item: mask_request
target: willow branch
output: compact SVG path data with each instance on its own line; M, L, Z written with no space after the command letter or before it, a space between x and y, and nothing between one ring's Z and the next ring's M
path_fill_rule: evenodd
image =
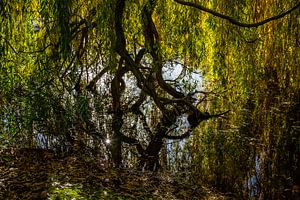
M143 57L146 52L146 49L144 48L142 48L137 54L135 58L135 62L138 66L139 65Z
M7 39L0 35L0 39L3 39L7 44L13 51L16 55L18 53L12 45L11 45Z
M217 114L209 115L209 118L217 118L222 116L230 112L230 110L227 110L227 111Z
M154 101L158 107L162 110L165 110L164 105L160 102L153 83L147 80L139 69L139 65L131 57L126 49L126 43L123 26L122 21L125 3L125 0L118 0L117 2L115 18L115 24L116 42L115 49L116 47L116 52L125 60L125 64L128 69L132 72L137 80L138 84L138 87L154 99Z
M237 20L230 16L222 14L211 9L205 7L196 3L183 1L181 0L173 0L176 2L182 5L187 5L185 6L193 7L200 10L211 14L215 16L226 20L235 25L242 27L247 27L249 28L253 27L257 27L265 24L271 21L273 21L281 18L289 14L295 10L300 7L300 2L296 4L296 5L285 12L284 12L280 14L266 19L259 22L253 23L245 23L237 21Z
M190 136L192 132L193 131L189 130L187 131L183 134L178 136L170 135L165 134L164 137L164 138L174 140L182 140L186 138L190 137Z
M150 6L145 5L143 12L144 33L145 41L145 46L149 48L151 56L152 56L153 60L155 77L160 87L166 92L176 98L183 98L184 94L175 90L172 86L165 82L163 78L162 71L163 66L162 59L160 51L159 37L158 32L152 18L152 14L155 7L155 4L149 7ZM152 4L152 1L148 1L150 5Z
M137 150L140 155L144 155L145 151L141 144L140 143L137 139L126 136L122 134L121 133L121 137L122 141L126 143L131 145L135 145Z
M95 89L96 84L101 78L104 74L108 72L110 68L108 67L107 67L103 69L89 82L89 83L86 87L87 90L94 91Z
M129 111L135 114L140 114L141 112L139 108L146 99L146 95L144 91L142 89L141 91L137 101L129 108Z

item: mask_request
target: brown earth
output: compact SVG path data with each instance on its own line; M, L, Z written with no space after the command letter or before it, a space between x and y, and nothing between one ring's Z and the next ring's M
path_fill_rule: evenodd
M4 149L0 150L0 199L6 200L22 199L20 200L33 199L51 199L55 200L64 199L117 199L121 200L126 199L221 199L231 199L197 184L196 181L186 174L180 173L170 175L166 172L143 172L132 169L120 169L116 170L108 167L103 160L93 160L83 159L82 156L71 156L59 157L52 151L37 149Z

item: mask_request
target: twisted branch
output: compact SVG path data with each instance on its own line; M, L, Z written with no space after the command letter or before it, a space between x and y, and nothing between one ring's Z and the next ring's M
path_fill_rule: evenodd
M215 16L226 20L235 25L242 27L248 27L246 28L257 27L263 25L271 21L273 21L281 18L289 14L295 10L300 7L300 2L296 4L296 5L285 12L282 13L272 17L266 19L259 22L253 23L245 23L237 21L237 20L230 16L222 14L211 9L205 7L196 3L183 1L181 0L173 0L176 2L182 5L184 5L195 8L200 10L211 14Z

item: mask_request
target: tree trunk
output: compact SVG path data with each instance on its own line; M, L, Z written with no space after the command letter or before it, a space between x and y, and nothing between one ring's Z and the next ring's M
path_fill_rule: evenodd
M113 137L110 149L111 154L112 158L113 167L119 168L120 166L121 168L122 160L122 155L121 146L122 148L121 140L119 138L115 137Z
M163 138L161 137L154 137L149 144L146 150L146 153L140 158L139 165L139 169L142 170L154 171L158 171L160 167L159 158L159 154L163 146Z
M145 153L140 159L139 163L139 167L141 170L158 171L160 167L159 158L159 154L163 146L163 140L165 135L176 119L175 115L167 115L169 116L164 115L160 122L157 126L155 131L153 132L155 133L151 139L151 140L145 151Z

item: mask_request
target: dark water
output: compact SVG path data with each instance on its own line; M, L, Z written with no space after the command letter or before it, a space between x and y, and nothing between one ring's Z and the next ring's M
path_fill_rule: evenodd
M258 155L256 155L255 158L255 174L252 175L247 181L244 186L246 188L249 190L249 197L255 197L259 195L260 193L260 187L259 183L260 177L260 159Z

